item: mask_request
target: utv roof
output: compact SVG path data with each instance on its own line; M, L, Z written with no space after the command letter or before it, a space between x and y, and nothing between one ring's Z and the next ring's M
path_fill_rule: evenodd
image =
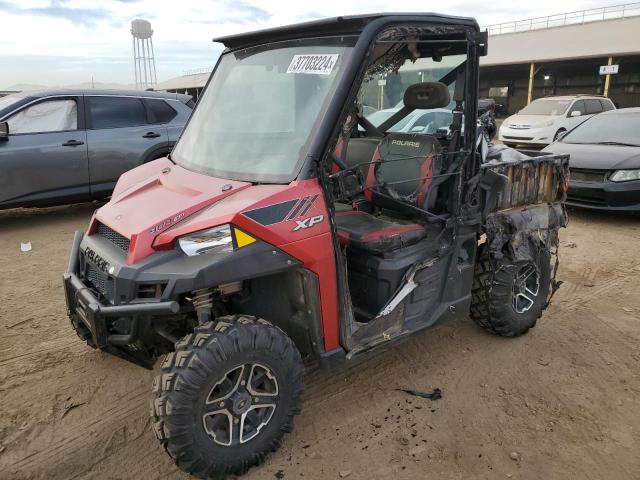
M213 41L223 43L227 48L234 49L285 40L323 36L348 35L360 34L372 21L380 20L384 24L419 22L424 22L442 25L457 25L471 28L479 32L479 26L475 19L467 17L450 16L431 13L380 13L374 14L335 17L285 26L214 38Z

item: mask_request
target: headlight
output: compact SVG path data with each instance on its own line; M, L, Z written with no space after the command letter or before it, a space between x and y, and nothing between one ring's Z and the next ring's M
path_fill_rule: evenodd
M233 244L231 228L229 224L193 233L182 237L178 241L179 247L187 256L194 256L206 253L224 253L233 251Z
M635 180L640 180L640 169L635 169L631 170L618 170L613 173L609 178L610 181L617 182L621 182Z
M537 125L537 127L541 128L544 127L549 127L554 125L554 120L550 120L548 121Z

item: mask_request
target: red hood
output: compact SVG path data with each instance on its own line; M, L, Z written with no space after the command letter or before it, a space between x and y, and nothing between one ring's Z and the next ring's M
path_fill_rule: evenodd
M177 223L182 221L202 209L250 186L250 183L234 181L212 177L187 170L164 158L149 163L123 174L118 182L110 202L98 210L90 228L90 233L94 232L96 219L131 240L127 263L134 263L152 253L152 243L157 235Z
M94 234L98 221L131 240L126 263L133 264L148 256L156 250L173 248L176 238L189 233L227 223L232 223L276 246L304 239L310 235L318 235L329 232L329 224L325 222L311 230L293 230L296 224L293 216L276 225L261 225L243 214L249 210L283 202L289 203L304 199L322 197L316 180L295 181L290 184L253 185L249 183L222 179L187 170L165 159L160 159L127 172L120 177L110 202L98 210L89 228L89 234ZM321 198L304 210L310 216L322 214L327 210Z

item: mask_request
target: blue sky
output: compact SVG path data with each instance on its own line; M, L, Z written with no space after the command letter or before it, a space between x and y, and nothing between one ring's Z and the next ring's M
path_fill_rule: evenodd
M132 18L145 18L152 23L158 78L160 82L189 70L210 67L215 61L221 47L210 41L215 36L331 16L384 11L418 11L429 10L443 13L476 17L482 25L596 7L619 3L603 0L518 2L503 0L480 1L450 0L441 3L412 0L394 1L368 0L304 2L287 0L256 1L252 0L101 0L0 0L0 89L19 84L55 86L83 83L94 78L95 82L133 84L132 40L129 30Z

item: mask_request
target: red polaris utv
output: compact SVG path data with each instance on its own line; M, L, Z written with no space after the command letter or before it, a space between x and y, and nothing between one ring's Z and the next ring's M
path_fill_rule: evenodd
M471 317L482 327L501 336L519 336L535 325L555 288L557 230L566 223L564 201L569 158L488 147L477 121L478 63L488 40L473 19L427 14L386 14L337 18L215 39L226 47L172 155L122 174L109 203L97 210L86 233L76 233L64 283L69 314L76 333L90 345L151 369L156 357L166 353L153 387L151 413L156 437L182 470L202 478L244 472L278 447L283 433L291 430L293 417L299 412L305 357L326 366L343 364L441 322Z

